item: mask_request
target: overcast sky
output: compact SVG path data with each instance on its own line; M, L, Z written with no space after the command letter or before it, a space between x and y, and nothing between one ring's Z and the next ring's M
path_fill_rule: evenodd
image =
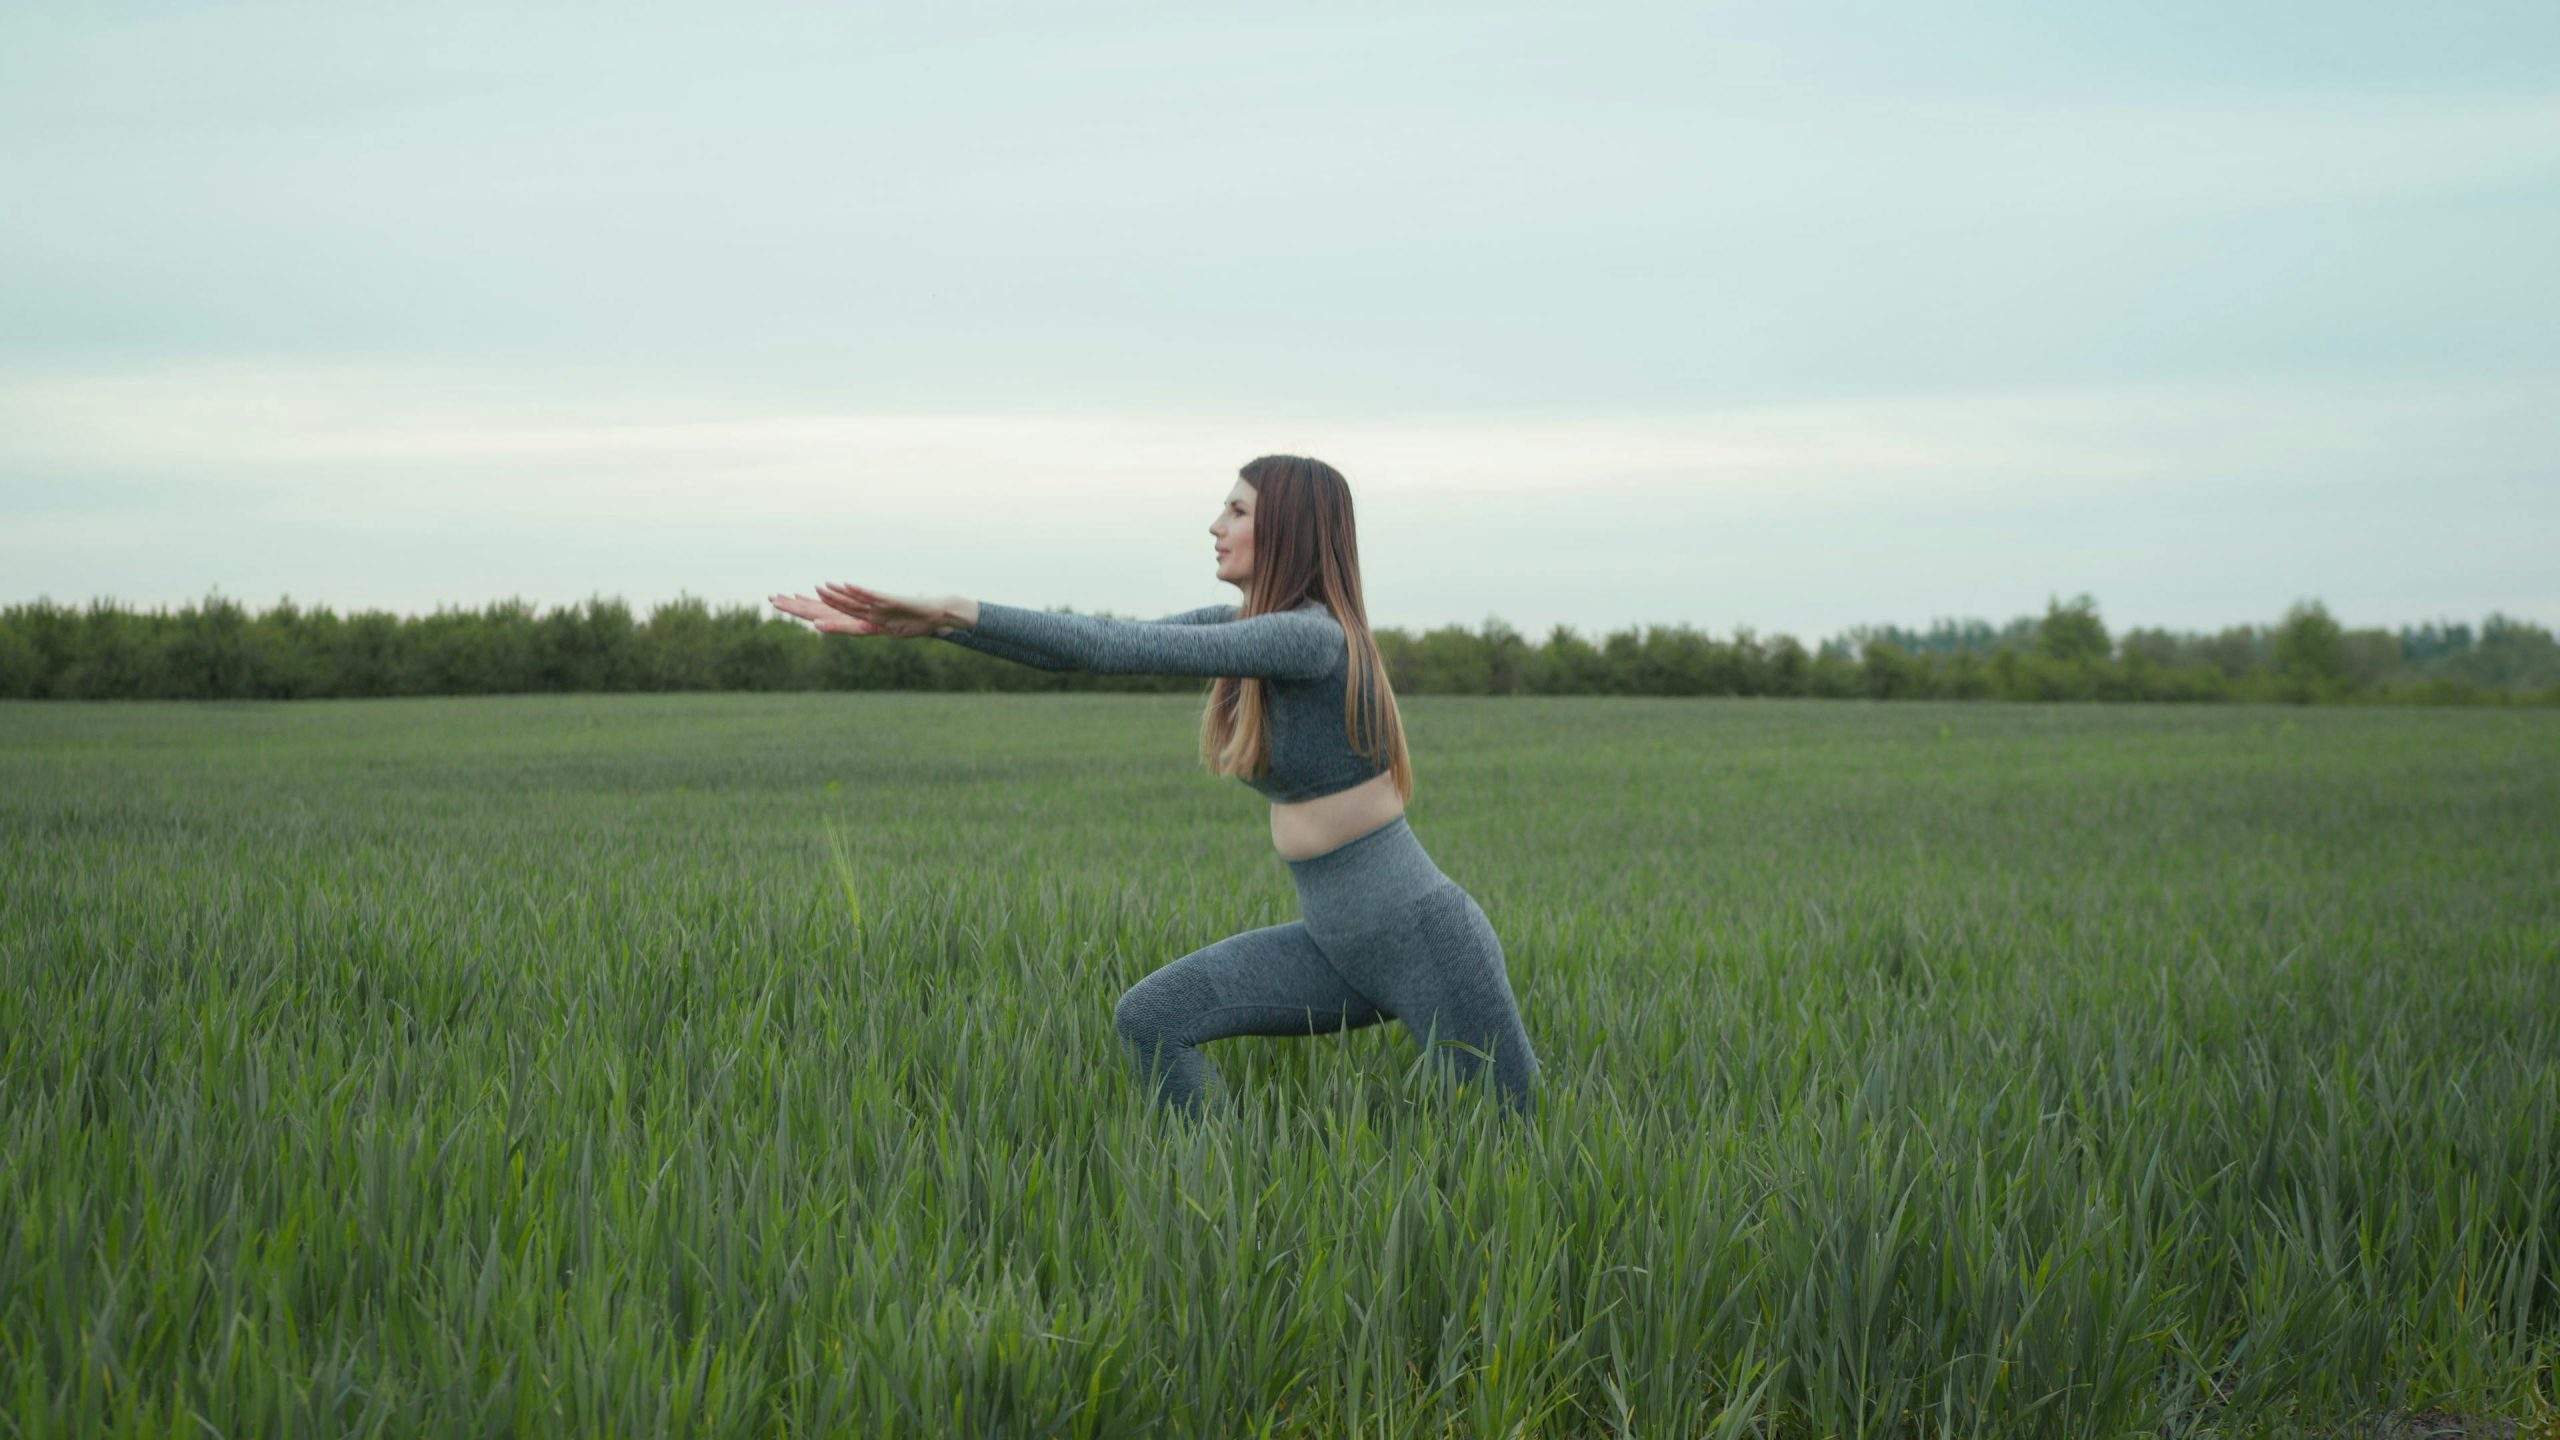
M177 604L204 594L416 612L495 599L752 602L820 580L1147 616L1223 599L1206 530L1240 463L1269 451L1318 455L1351 479L1375 624L1746 625L1815 638L1861 622L2016 616L2086 590L2112 625L2218 629L2317 595L2350 626L2508 613L2560 624L2560 4L1698 4L1653 5L704 5L686 13L617 6L16 4L0 21L0 599Z

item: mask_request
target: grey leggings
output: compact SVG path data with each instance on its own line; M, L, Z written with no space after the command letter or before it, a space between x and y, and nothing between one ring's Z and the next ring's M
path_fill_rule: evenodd
M1538 1062L1525 1035L1497 936L1474 898L1435 867L1402 817L1316 857L1287 862L1304 918L1228 936L1156 970L1119 997L1114 1022L1140 1077L1158 1103L1194 1115L1223 1090L1215 1068L1197 1046L1238 1035L1307 1036L1366 1027L1394 1017L1440 1062L1444 1076L1464 1080L1490 1072L1512 1114L1534 1114Z

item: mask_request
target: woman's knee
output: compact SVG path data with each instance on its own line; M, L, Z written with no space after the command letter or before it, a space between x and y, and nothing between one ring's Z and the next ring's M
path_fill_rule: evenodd
M1172 1017L1160 987L1152 988L1142 981L1126 989L1117 1000L1114 1010L1114 1028L1124 1039L1134 1042L1152 1039L1163 1033Z
M1183 1043L1196 1016L1215 998L1204 994L1194 978L1170 968L1151 974L1125 990L1114 1005L1114 1024L1119 1034L1133 1042Z

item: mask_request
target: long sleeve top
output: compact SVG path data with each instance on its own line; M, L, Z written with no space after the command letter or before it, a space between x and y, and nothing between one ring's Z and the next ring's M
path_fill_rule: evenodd
M1343 629L1319 599L1289 610L1242 618L1235 604L1204 606L1152 621L1128 621L979 602L977 625L940 634L940 638L1008 660L1044 669L1118 673L1259 677L1266 681L1270 768L1265 775L1239 778L1274 802L1305 800L1349 788L1385 771L1385 765L1351 750L1345 722L1346 639Z
M987 602L981 602L979 628L937 632L938 637L983 653L1033 667L1053 671L1087 668L1054 653L1046 645L1007 641L987 634L984 628ZM1183 611L1157 620L1134 623L1159 625L1168 624L1195 625L1234 619L1240 608L1232 604L1219 604ZM1054 619L1073 618L1042 611L1026 612Z

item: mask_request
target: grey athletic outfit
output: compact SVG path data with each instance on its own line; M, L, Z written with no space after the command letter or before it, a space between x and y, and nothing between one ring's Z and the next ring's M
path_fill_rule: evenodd
M1315 857L1286 861L1304 918L1228 936L1158 969L1120 996L1114 1021L1140 1077L1159 1103L1195 1115L1222 1089L1216 1069L1197 1047L1233 1035L1320 1035L1398 1019L1454 1079L1491 1076L1512 1113L1534 1113L1539 1063L1525 1035L1498 938L1473 896L1439 870L1402 817ZM1275 801L1302 800L1346 789L1386 770L1386 765L1351 750L1344 716L1347 649L1343 629L1320 601L1311 599L1294 608L1240 619L1235 605L1206 606L1155 621L1121 621L980 602L976 627L936 633L957 644L1038 668L1120 673L1263 677L1271 734L1269 771L1244 782Z

